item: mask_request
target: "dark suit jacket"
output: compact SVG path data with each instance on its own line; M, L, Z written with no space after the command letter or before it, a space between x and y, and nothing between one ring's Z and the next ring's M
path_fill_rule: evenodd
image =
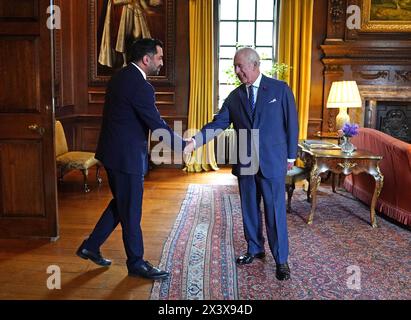
M153 86L146 81L141 73L134 65L130 64L115 74L109 82L106 92L102 126L95 157L103 163L105 167L126 173L137 174L145 174L148 169L148 138L149 130L164 129L170 134L169 144L173 149L174 143L182 149L185 145L180 136L174 133L161 117L155 103L155 92Z
M297 157L298 139L298 120L294 97L292 91L285 82L280 81L267 77L263 75L261 80L254 112L254 118L248 103L246 88L244 84L232 91L225 101L220 111L209 124L205 125L201 131L195 137L198 146L212 139L210 134L206 135L206 130L209 129L215 130L220 129L224 130L232 123L237 133L237 164L233 164L233 174L237 176L242 175L242 169L249 167L250 163L240 163L240 151L245 149L250 156L252 144L256 142L251 133L251 129L259 129L259 168L264 177L269 178L278 177L286 174L287 168L287 159L294 159ZM247 135L246 142L241 141L239 133L240 129L246 129Z

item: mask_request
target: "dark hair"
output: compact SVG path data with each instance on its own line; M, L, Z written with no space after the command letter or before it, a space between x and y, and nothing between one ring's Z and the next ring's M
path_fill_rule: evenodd
M140 61L146 55L155 55L157 52L157 46L163 48L163 44L160 40L148 38L143 38L137 40L133 42L130 48L129 53L130 60L128 61L136 62Z

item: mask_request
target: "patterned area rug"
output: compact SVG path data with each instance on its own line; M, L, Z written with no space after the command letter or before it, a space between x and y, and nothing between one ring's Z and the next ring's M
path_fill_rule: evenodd
M279 300L302 299L411 299L411 232L377 216L378 228L372 229L369 223L369 209L343 190L338 190L337 194L333 194L328 186L318 189L317 208L313 223L310 227L306 222L310 208L305 192L299 188L295 190L292 203L292 212L287 215L289 232L291 280L282 282L275 279L275 263L266 243L267 258L263 261L257 259L250 265L236 266L235 257L245 252L247 244L244 240L238 186L206 185L190 185L185 199L172 231L164 246L160 264L162 268L171 271L172 275L168 280L154 283L150 299L161 300L235 300L260 300L271 299Z

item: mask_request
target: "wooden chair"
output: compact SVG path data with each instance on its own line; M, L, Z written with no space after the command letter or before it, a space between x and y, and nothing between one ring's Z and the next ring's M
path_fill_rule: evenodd
M96 175L96 179L99 185L103 182L100 176L100 172L101 164L98 160L94 158L94 153L89 152L77 151L69 151L63 127L60 121L56 121L55 128L56 161L57 165L57 169L59 173L59 181L63 181L63 177L65 173L74 169L80 170L82 172L84 180L84 192L89 192L90 190L88 186L88 169L95 165L97 166Z
M295 189L295 183L296 183L303 180L309 179L309 172L306 168L296 167L298 166L293 166L293 168L287 172L286 181L287 203L287 212L291 212L291 201L293 193ZM310 189L308 186L307 195L307 201L310 201Z

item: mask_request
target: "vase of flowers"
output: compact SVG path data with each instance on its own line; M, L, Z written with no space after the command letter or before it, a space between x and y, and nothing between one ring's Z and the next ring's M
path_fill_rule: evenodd
M351 155L355 149L355 147L352 143L350 138L358 134L359 125L355 124L345 123L343 127L339 132L342 137L342 142L340 146L342 152Z

